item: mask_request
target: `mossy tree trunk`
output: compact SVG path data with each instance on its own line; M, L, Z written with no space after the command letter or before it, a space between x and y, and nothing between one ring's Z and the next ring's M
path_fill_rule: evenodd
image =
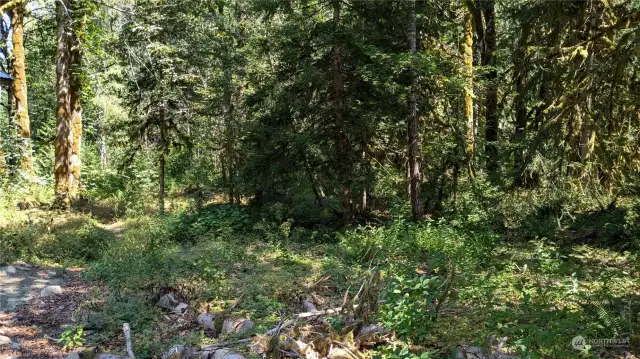
M3 143L1 135L0 138L0 175L2 175L6 173L6 162L5 153L3 147Z
M465 13L464 18L464 46L463 50L464 74L466 81L464 92L464 114L466 122L466 129L467 133L466 140L466 153L470 175L473 175L473 162L476 143L475 135L476 131L475 125L473 95L474 91L473 78L473 17L472 10L468 9Z
M514 184L520 187L524 185L524 168L525 164L524 151L524 142L526 135L526 131L528 123L526 104L526 87L527 65L525 48L529 35L529 24L522 24L521 34L517 48L513 55L514 74L516 94L514 102L515 116L515 129L514 140L517 146L514 155L514 169L515 173Z
M595 145L596 131L596 127L594 122L593 109L593 84L594 75L589 74L590 78L589 77L586 100L586 111L582 111L582 115L583 119L581 123L579 145L579 154L580 160L585 166L593 150ZM597 31L596 27L597 11L595 2L592 0L588 2L588 18L589 20L585 36L586 40L592 37ZM587 63L587 73L592 72L595 59L595 53L596 39L590 45L588 52Z
M12 87L13 103L13 113L16 118L20 149L20 165L22 170L29 176L33 176L33 166L32 149L27 97L27 85L25 65L24 32L23 22L25 11L25 2L19 2L11 10L12 37L13 49L11 70L13 79Z
M72 26L73 30L69 36L70 88L70 112L72 132L72 139L69 169L69 194L71 199L74 200L78 198L80 193L81 163L81 150L83 129L82 118L82 85L83 57L81 36L86 30L86 18L83 0L71 0L71 18L74 20Z
M415 0L410 1L408 34L409 42L409 51L412 59L409 70L410 76L410 85L409 92L407 96L408 116L407 121L408 147L409 179L409 192L413 219L420 222L424 216L424 210L422 202L421 185L422 187L421 150L419 127L419 119L417 111L417 78L415 66L416 44L416 21Z
M56 123L55 154L55 163L54 168L56 204L62 208L70 209L69 183L70 168L70 160L72 152L72 145L73 138L71 118L70 99L70 73L69 69L70 63L69 35L70 21L68 12L69 4L69 0L60 0L56 2L57 36L56 72L57 82L57 100Z
M484 33L484 46L482 56L482 65L488 68L486 79L487 83L485 103L485 140L486 166L489 177L493 182L497 182L499 166L498 159L499 120L498 107L498 93L497 72L494 52L496 48L495 9L495 0L488 0L481 3L485 26Z

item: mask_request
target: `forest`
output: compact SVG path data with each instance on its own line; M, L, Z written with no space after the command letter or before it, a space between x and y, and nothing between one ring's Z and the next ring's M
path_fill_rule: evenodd
M638 358L640 354L640 0L0 0L0 359L446 359Z

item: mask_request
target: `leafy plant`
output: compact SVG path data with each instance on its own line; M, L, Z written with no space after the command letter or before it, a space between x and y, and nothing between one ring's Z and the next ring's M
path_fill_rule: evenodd
M82 346L86 341L85 334L83 326L77 326L75 327L66 329L61 335L61 337L56 342L63 345L63 350L71 350L78 347Z
M419 342L424 341L427 337L437 314L435 310L436 300L440 295L442 279L438 276L428 277L429 276L411 277L397 276L390 284L387 290L383 295L385 302L382 308L382 320L387 328L393 329L399 336L413 342Z

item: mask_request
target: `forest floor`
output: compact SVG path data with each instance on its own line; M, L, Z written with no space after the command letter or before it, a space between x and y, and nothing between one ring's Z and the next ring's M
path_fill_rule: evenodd
M22 289L12 291L25 302L15 312L0 314L0 331L20 344L20 351L0 351L0 359L11 355L24 359L64 359L62 344L42 337L60 338L62 331L83 329L82 345L102 347L114 352L123 352L122 323L131 323L136 358L152 358L176 344L203 345L229 341L266 332L277 324L283 311L289 316L306 311L302 301L311 300L319 310L341 306L346 292L353 297L374 268L384 270L386 288L379 294L385 302L378 313L378 322L397 331L396 346L404 336L412 335L412 341L433 353L427 358L451 358L458 345L484 345L491 335L509 337L504 349L523 358L635 358L640 351L640 315L640 262L634 252L619 248L620 240L610 247L593 245L576 237L604 237L603 225L593 218L565 231L571 241L535 239L507 242L474 230L468 232L446 226L372 228L336 235L332 230L292 228L290 222L276 223L250 220L243 209L214 206L199 212L162 217L142 216L118 222L93 218L85 214L58 214L46 211L20 212L0 236L0 245L10 250L0 251L0 262L9 263L19 259L41 266L26 270ZM197 314L227 309L241 294L244 299L230 314L252 320L255 326L244 335L230 334L215 338L197 323ZM586 356L570 347L575 335L630 338L629 344L617 347L594 347ZM44 284L38 275L54 269L65 294L43 299L24 295L33 284L36 291ZM157 304L160 297L168 292L189 306L184 314L167 312ZM406 296L444 302L438 309L417 307ZM374 351L385 358L418 359L408 352L401 355L381 346ZM445 293L420 284L426 279L434 280L439 290L451 286ZM325 320L333 326L340 327L340 315L327 316ZM75 267L84 267L82 272L66 271ZM16 246L24 241L29 247Z

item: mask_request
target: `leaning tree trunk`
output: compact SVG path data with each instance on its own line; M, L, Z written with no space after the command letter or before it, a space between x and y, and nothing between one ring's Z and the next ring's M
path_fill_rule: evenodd
M416 41L416 23L415 0L412 0L410 4L409 25L408 33L409 41L409 50L411 55L410 76L410 86L407 98L408 112L407 124L408 142L409 178L409 192L413 219L420 222L424 216L424 209L422 203L421 189L422 181L421 161L420 156L421 152L418 121L416 91L417 93L417 79L415 67Z
M466 123L466 129L467 133L466 140L466 153L468 164L469 174L473 177L473 162L475 147L476 146L475 135L476 130L475 125L474 111L473 94L474 90L473 81L473 19L472 10L470 9L465 13L464 20L464 49L463 53L464 63L464 75L466 82L464 92L464 112Z
M86 20L83 7L82 0L71 0L71 16L74 20L73 30L69 36L70 66L70 112L72 131L72 138L69 174L69 195L72 200L77 199L80 193L81 159L80 153L81 149L83 128L82 123L82 104L81 100L82 86L82 59L83 55L80 34L84 33L86 26Z
M13 81L12 85L13 105L13 112L16 116L21 158L20 163L22 170L29 176L33 176L33 168L32 149L30 133L30 122L28 110L27 95L27 88L25 64L23 19L25 11L25 4L20 2L13 7L11 19L12 27L12 38L13 48L12 71Z
M70 208L69 186L70 162L72 147L72 127L70 114L69 71L70 59L68 35L69 31L69 19L67 11L69 4L69 0L61 0L56 1L57 35L56 73L57 81L57 100L56 123L55 156L54 174L55 180L55 190L56 204L67 209Z
M499 133L498 100L498 94L497 73L494 53L496 46L495 17L495 0L488 0L482 4L485 22L484 41L484 47L482 55L482 66L489 67L486 78L487 82L485 110L486 111L485 120L485 149L487 161L486 166L490 178L493 182L497 182L498 171L499 167L498 162L498 149L497 145Z
M350 147L348 138L343 131L344 121L344 106L342 74L342 51L339 39L333 47L332 75L333 79L333 95L335 143L337 149L338 173L340 184L340 193L343 215L343 221L345 226L350 226L354 221L354 215L352 197L350 186L349 171L350 156L349 149ZM341 0L333 0L333 22L337 32L339 28L341 19Z

